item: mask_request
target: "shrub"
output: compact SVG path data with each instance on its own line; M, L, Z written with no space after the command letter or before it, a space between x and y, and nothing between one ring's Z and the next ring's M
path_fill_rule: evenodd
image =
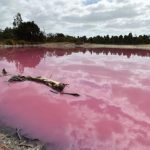
M9 45L15 45L16 44L14 40L10 39L8 39L4 41L4 44Z
M15 42L18 43L16 44L23 45L27 44L29 43L23 40L19 40Z

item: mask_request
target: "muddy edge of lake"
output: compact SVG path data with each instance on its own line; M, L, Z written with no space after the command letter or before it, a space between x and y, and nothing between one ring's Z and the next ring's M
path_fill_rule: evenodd
M22 150L28 149L33 150L37 149L35 150L43 150L45 149L45 145L40 141L37 139L31 139L28 137L26 137L21 134L21 130L10 128L12 127L8 127L4 125L0 125L0 150L20 150L24 149Z
M150 44L136 45L116 45L100 44L91 44L87 43L81 44L70 43L64 42L59 42L57 43L48 43L40 44L24 45L0 45L0 48L16 47L37 47L37 46L49 48L60 48L64 49L69 48L69 49L74 48L89 48L87 49L94 48L114 48L129 49L137 49L150 50Z

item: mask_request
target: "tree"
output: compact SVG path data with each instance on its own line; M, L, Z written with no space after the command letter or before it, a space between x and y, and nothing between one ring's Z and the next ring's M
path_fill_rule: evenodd
M23 21L20 13L17 13L15 17L14 18L13 25L15 28L19 26L22 22Z
M132 33L129 33L128 36L128 44L133 44L133 37Z
M0 28L0 40L4 39L3 38L3 32Z
M11 28L6 27L4 31L3 30L3 34L2 34L4 39L13 39L14 37L14 30Z
M34 42L41 41L40 37L41 38L45 37L44 36L42 32L41 33L40 29L37 24L36 24L32 21L33 22L28 21L30 22L24 22L20 24L19 23L18 29L17 27L15 31L17 38L22 40Z
M85 43L87 41L87 37L85 36L83 36L80 38L83 43Z
M65 38L64 34L60 33L56 33L55 37L57 42L63 42Z
M123 36L121 34L119 37L119 44L123 44Z

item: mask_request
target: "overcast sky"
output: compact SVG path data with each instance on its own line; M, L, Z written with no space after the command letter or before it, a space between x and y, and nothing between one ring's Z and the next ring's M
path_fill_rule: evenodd
M41 30L45 30L47 34L48 33L62 33L72 35L85 35L89 36L110 34L111 35L127 34L130 32L137 35L142 34L150 34L150 0L0 0L0 29L4 29L7 26L12 26L13 18L17 12L20 12L24 21L34 21L40 26Z

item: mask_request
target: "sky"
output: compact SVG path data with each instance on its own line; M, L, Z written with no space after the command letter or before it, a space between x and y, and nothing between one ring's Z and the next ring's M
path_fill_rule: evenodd
M75 36L80 36L87 35L85 36L105 35L109 34L110 35L120 35L120 34L124 35L130 32L134 35L145 34L150 35L150 0L0 0L0 29L4 29L6 27L12 27L13 17L19 12L21 13L23 21L33 21L38 24L42 31L44 31L47 33L62 33Z

